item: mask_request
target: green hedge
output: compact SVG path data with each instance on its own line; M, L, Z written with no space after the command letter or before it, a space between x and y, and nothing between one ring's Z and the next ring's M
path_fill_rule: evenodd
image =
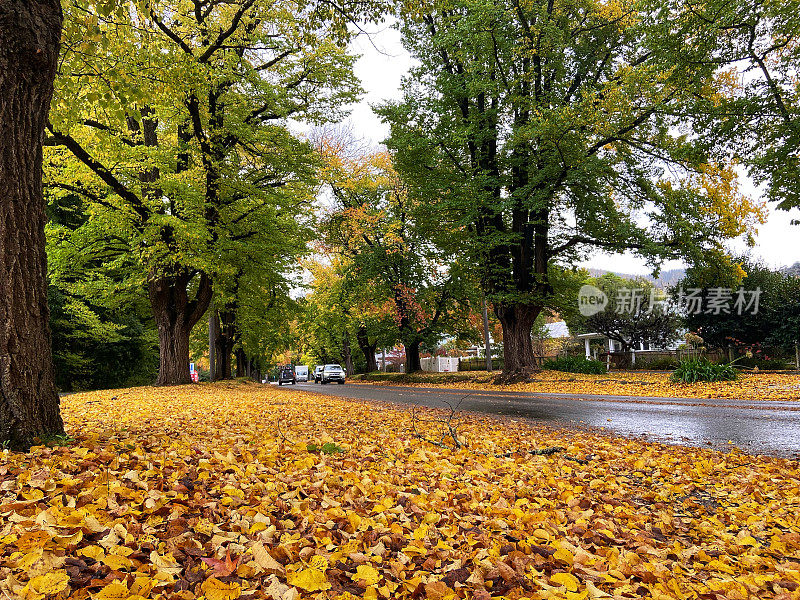
M599 361L588 359L582 356L565 356L545 361L542 366L547 370L551 370L574 373L591 374L603 374L607 373L605 364Z

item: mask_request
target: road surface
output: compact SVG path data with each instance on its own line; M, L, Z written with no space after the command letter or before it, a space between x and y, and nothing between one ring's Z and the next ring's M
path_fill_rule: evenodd
M526 419L557 425L579 425L602 428L626 436L647 435L648 439L679 444L728 448L732 445L752 454L767 454L791 458L800 458L800 402L759 401L646 397L624 397L578 394L531 393L353 384L337 385L300 384L296 388L328 395L361 400L373 400L446 409L445 401L453 403L464 397L459 408L464 411Z

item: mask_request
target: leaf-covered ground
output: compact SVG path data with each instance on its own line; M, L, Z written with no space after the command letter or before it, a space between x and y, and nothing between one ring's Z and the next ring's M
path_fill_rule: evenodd
M30 454L5 454L0 468L0 597L13 599L72 598L116 599L135 598L378 598L671 598L708 600L800 597L800 478L795 461L668 446L587 433L543 429L516 422L466 417L456 427L466 448L454 450L429 444L411 434L410 413L383 405L351 402L265 386L232 384L119 390L73 395L63 399L64 416L75 441L68 447L35 447ZM420 433L437 440L436 423L420 424ZM550 455L531 455L529 450L562 447Z
M408 376L390 374L381 376L379 380L353 381L359 383L391 384L418 386L442 385L466 389L480 389L548 393L593 394L714 399L771 400L800 400L800 374L746 373L737 381L729 382L685 384L671 382L669 373L637 372L612 372L602 375L591 375L567 373L554 371L543 371L532 376L529 382L506 385L496 385L492 382L496 376L485 372L463 373L427 373Z

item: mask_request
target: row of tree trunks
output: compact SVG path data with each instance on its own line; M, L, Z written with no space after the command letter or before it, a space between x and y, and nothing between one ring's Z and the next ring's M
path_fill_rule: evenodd
M46 220L42 184L42 142L53 90L63 16L59 0L0 0L0 442L12 448L23 449L29 447L37 437L64 433L54 375L46 293L47 279L44 227Z

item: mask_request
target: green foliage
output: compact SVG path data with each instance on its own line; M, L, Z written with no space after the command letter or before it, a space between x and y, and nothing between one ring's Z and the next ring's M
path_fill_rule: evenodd
M346 2L335 9L325 4L258 0L237 3L211 2L204 8L179 0L150 0L110 4L71 0L65 3L64 50L48 127L45 175L51 197L80 196L84 215L78 226L51 231L58 240L54 261L58 270L77 264L104 268L95 280L84 283L99 299L114 292L142 296L147 289L156 317L173 314L159 310L157 292L169 291L172 304L185 304L189 330L200 319L210 299L209 287L212 282L218 306L235 314L238 346L255 355L274 341L260 316L289 307L288 290L297 286L298 257L307 252L318 162L312 146L289 129L288 118L314 123L342 119L344 106L354 101L360 90L352 71L354 57L347 54L348 18L374 18L383 5Z
M396 152L396 167L412 194L425 199L434 240L467 257L464 262L477 266L489 300L501 314L516 307L554 307L550 266L572 265L596 248L618 253L629 248L655 264L670 257L695 262L722 248L724 240L749 235L764 216L758 205L738 192L733 164L720 163L714 138L707 135L708 97L725 94L725 84L717 79L717 45L704 32L714 25L698 24L691 6L681 2L608 3L598 0L584 2L441 0L422 12L409 5L403 16L403 41L418 64L403 82L404 100L382 107L380 114L392 127L388 147ZM516 357L506 356L507 363L516 364Z
M607 372L605 364L599 361L588 359L582 356L565 356L545 361L542 366L542 369L574 373L593 374L604 374Z
M346 451L337 444L333 442L327 442L319 446L314 443L309 443L307 446L307 452L314 454L320 454L330 455L339 453L343 453Z
M677 368L679 361L675 358L663 358L649 359L643 358L637 355L635 369L640 370L655 370L672 371Z
M793 368L793 364L788 360L780 358L765 358L741 356L736 359L736 365L741 367L750 368L756 368L760 370L783 370Z
M788 210L800 206L800 188L797 183L800 172L800 160L796 151L800 143L800 88L795 67L800 63L800 2L796 0L783 0L779 2L750 2L746 0L710 0L698 6L695 17L700 24L714 23L715 27L707 29L706 35L715 37L715 43L721 43L719 79L727 81L731 94L714 98L709 104L710 114L716 117L716 134L729 142L729 152L746 165L755 181L765 186L768 197L781 209ZM741 72L747 72L747 77L741 78Z
M738 379L738 371L734 368L733 363L716 364L704 357L682 360L671 376L672 381L684 383L732 381Z
M92 252L76 252L73 245L81 238L76 232L87 223L86 207L77 195L56 198L51 196L47 209L49 220L46 231L49 282L48 293L56 383L61 391L109 388L151 384L158 369L157 339L153 322L141 297L121 291L125 288L123 271L115 261L106 262Z
M48 287L48 302L50 306L54 361L57 387L63 391L99 389L152 384L158 369L157 341L151 322L146 316L137 315L135 311L123 312L112 311L100 306L89 304L79 298L68 298L63 291L52 285Z
M690 268L685 277L673 290L673 295L697 290L705 303L714 288L721 288L731 293L731 309L727 312L692 311L685 317L688 329L698 332L708 347L724 349L730 347L739 354L766 346L787 354L793 354L795 344L800 338L800 278L773 270L761 263L746 257L725 260L722 267L707 266ZM750 293L759 290L757 311L753 314L754 306L740 313L734 306L740 288ZM752 299L749 294L744 300Z

